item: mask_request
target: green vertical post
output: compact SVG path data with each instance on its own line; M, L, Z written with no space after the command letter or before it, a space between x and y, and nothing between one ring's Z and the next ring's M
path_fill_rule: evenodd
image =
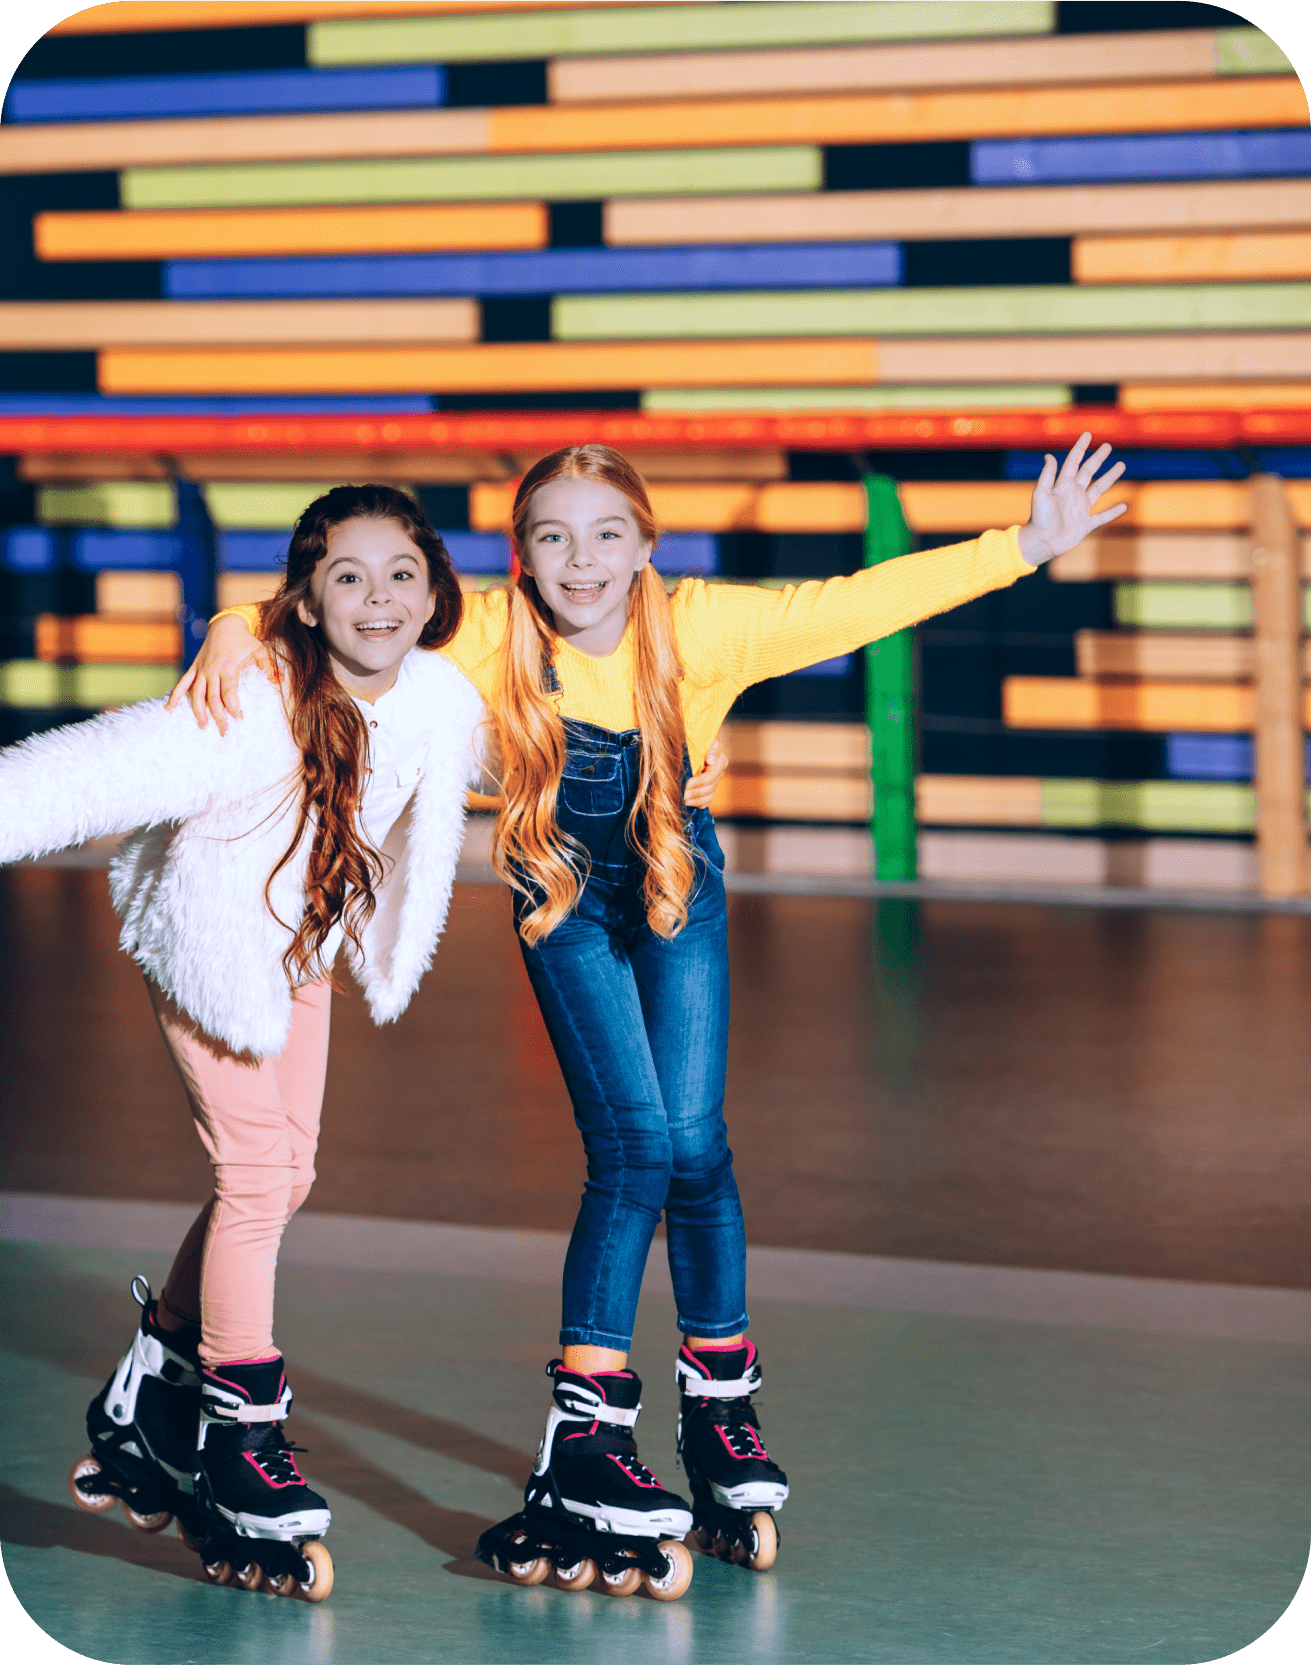
M916 691L915 642L913 629L906 628L867 646L866 707L872 742L872 773L874 808L872 828L875 846L875 876L880 880L913 880L918 876L915 807L915 737ZM865 566L872 566L911 552L912 536L902 511L894 479L878 474L864 477L869 509L865 542Z

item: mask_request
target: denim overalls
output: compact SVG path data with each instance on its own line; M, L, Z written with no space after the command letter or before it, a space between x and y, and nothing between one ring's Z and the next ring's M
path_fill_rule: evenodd
M723 857L707 810L684 811L698 871L684 930L667 942L646 925L642 891L645 869L626 841L626 824L640 775L640 736L566 718L567 753L557 807L557 824L591 854L590 872L574 910L533 949L521 943L524 960L574 1107L585 1148L588 1178L565 1264L561 1342L629 1350L648 1249L663 1209L666 1217L669 1260L681 1331L707 1338L731 1337L746 1327L744 1226L723 1116L729 1008ZM516 893L516 922L533 904Z

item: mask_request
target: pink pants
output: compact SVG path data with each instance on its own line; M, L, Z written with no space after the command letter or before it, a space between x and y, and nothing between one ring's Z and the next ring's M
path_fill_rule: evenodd
M295 990L291 1026L282 1054L265 1060L234 1052L207 1034L148 978L149 992L162 1033L186 1089L196 1128L214 1167L214 1193L192 1225L178 1251L161 1296L166 1318L201 1327L200 1357L207 1366L278 1356L272 1333L276 1262L283 1229L311 1190L328 1055L331 987L324 979Z

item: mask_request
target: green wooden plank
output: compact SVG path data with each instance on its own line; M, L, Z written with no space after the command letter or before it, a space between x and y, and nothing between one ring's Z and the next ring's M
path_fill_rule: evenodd
M127 169L119 177L124 209L199 208L498 200L588 200L610 196L684 195L818 190L822 183L822 152L811 145L632 152L379 159Z
M915 793L916 656L914 630L905 628L866 647L866 704L872 744L873 819L876 877L882 880L908 880L917 877ZM914 543L899 501L895 480L885 475L869 475L864 480L869 506L864 552L866 567L909 553Z
M176 509L173 487L167 482L125 482L106 482L84 487L39 487L36 494L37 517L42 523L52 525L105 526L127 528L169 528L175 523Z
M812 388L651 389L642 394L642 410L654 412L751 411L811 411L968 410L988 408L1062 408L1072 404L1072 391L1066 384L1025 384L967 385L871 386Z
M0 663L0 708L47 709L99 709L167 695L177 679L178 668L166 665L102 664L63 666L36 660L14 660Z
M1207 582L1167 582L1128 582L1116 584L1113 597L1114 615L1119 624L1141 628L1185 629L1233 631L1250 629L1252 622L1251 590L1246 583Z
M206 504L216 527L227 529L291 531L299 516L314 499L331 489L330 485L298 482L258 482L212 482L205 487Z
M1039 0L945 0L929 6L914 0L837 4L815 0L805 5L790 3L748 3L553 10L518 13L328 20L308 25L307 58L311 65L494 60L662 51L834 44L926 38L1043 34L1054 26L1054 6Z
M1255 823L1254 794L1252 786L1237 783L1160 781L1130 782L1046 779L1042 781L1042 825L1055 828L1087 828L1115 826L1151 831L1206 832L1230 834L1251 833Z
M552 305L552 333L555 339L665 339L790 336L953 336L1243 329L1290 329L1311 327L1311 283L1237 283L1175 286L1148 285L931 289L684 293L556 297Z
M1253 28L1221 28L1216 31L1216 68L1220 75L1259 75L1293 73L1293 65L1277 44L1260 30Z

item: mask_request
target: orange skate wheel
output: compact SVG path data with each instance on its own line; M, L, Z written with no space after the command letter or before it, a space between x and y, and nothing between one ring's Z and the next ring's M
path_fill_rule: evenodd
M591 1585L597 1576L598 1570L597 1562L589 1558L583 1558L572 1567L555 1569L555 1581L559 1589L575 1593L584 1591Z
M149 1513L141 1513L135 1510L124 1499L123 1510L130 1524L137 1530L151 1534L161 1532L171 1524L174 1518L170 1511L160 1511Z
M237 1571L235 1576L236 1582L241 1588L250 1591L258 1591L264 1583L264 1572L258 1562L253 1561Z
M552 1571L552 1563L547 1557L541 1557L524 1562L507 1562L507 1573L513 1582L526 1586L537 1585L545 1581ZM519 1531L513 1538L512 1543L522 1543L527 1541L527 1534Z
M667 1571L658 1578L645 1571L642 1576L647 1591L656 1600L670 1602L679 1599L689 1586L692 1578L694 1565L691 1553L680 1540L663 1540L656 1546L667 1562Z
M334 1582L334 1568L330 1553L319 1540L311 1540L300 1545L300 1553L309 1565L311 1574L310 1581L300 1583L300 1591L304 1598L312 1603L317 1603L326 1599L332 1590Z
M95 1496L87 1495L80 1490L76 1483L79 1478L101 1473L102 1465L91 1455L87 1454L75 1462L70 1469L68 1477L68 1489L75 1504L84 1511L98 1514L112 1510L119 1500L113 1493L105 1493Z
M640 1588L642 1581L642 1570L636 1565L632 1565L618 1573L603 1573L601 1587L607 1595L618 1597L626 1597L632 1595Z
M753 1571L762 1572L772 1567L777 1556L779 1544L777 1530L771 1514L766 1511L757 1511L751 1515L749 1540L744 1558L745 1565Z
M202 1563L204 1574L209 1581L217 1585L224 1586L230 1585L235 1578L234 1570L226 1560L220 1560L214 1563Z

